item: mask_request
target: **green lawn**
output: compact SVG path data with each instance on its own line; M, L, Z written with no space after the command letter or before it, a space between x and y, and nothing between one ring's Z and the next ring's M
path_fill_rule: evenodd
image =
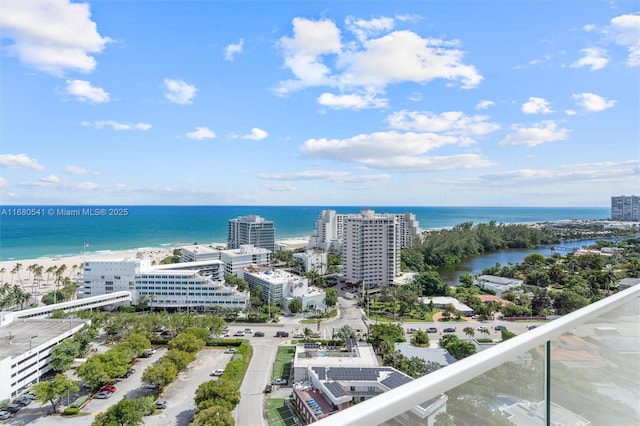
M295 422L291 413L285 403L285 399L279 398L271 398L266 400L265 408L267 421L270 426L295 426Z

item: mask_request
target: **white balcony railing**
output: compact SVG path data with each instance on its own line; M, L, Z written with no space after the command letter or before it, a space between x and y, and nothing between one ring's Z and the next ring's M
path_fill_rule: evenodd
M338 425L439 425L448 420L457 425L474 424L557 425L566 424L587 426L601 424L626 426L640 425L640 284L592 304L413 381L409 383L332 415L315 423L319 426ZM429 409L428 404L446 394L446 405Z

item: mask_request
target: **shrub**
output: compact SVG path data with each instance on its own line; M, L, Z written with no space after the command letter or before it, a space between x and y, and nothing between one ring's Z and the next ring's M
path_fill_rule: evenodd
M64 409L62 414L66 416L70 416L77 415L80 411L80 409L76 407L68 407Z

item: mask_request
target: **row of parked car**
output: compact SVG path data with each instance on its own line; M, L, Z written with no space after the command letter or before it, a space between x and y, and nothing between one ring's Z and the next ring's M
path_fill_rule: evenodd
M5 420L16 414L23 408L31 403L36 397L34 392L30 391L24 395L14 400L12 404L0 408L0 420Z

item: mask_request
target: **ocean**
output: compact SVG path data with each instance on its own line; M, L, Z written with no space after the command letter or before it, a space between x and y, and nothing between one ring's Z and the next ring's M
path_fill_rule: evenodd
M588 220L602 220L610 217L610 209L603 207L582 208L536 207L470 207L358 206L121 206L0 206L0 260L33 259L60 256L75 256L83 253L92 254L136 249L171 248L194 243L219 243L226 244L228 220L241 216L255 214L274 222L277 240L308 237L313 230L319 214L322 210L331 209L341 213L356 213L366 208L381 213L414 213L422 230L445 228L466 222L475 224L493 222L500 223L529 223L575 219Z

